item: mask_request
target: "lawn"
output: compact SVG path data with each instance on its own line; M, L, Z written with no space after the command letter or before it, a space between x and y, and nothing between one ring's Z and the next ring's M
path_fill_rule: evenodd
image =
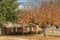
M44 39L44 36L41 34L38 35L38 34L34 35L23 35L11 36L0 36L0 40L45 40L43 39L48 40L60 40L60 37L58 36L50 36L52 35L48 36L47 35Z

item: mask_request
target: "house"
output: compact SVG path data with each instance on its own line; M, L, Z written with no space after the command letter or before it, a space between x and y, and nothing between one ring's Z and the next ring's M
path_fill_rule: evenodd
M6 35L15 34L22 34L30 32L30 31L37 32L42 29L38 27L40 26L30 23L31 24L14 24L10 23L5 26L7 27L3 27L3 29L2 34Z

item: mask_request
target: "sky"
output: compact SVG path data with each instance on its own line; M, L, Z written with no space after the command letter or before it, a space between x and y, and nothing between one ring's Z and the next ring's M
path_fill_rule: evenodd
M28 6L28 7L32 6L32 4L33 3L35 4L33 4L36 8L38 6L41 1L42 3L42 0L18 0L19 6L20 9L24 9L24 7ZM32 2L32 3L31 3L31 2Z
M43 0L18 0L18 3L20 3L20 5L25 4L27 2L33 2L35 6L35 4L37 4Z
M18 2L27 2L27 0L18 0Z

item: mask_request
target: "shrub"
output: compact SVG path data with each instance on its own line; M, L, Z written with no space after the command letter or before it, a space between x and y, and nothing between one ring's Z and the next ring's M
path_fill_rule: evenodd
M12 32L9 34L14 35L21 35L22 33L23 32L19 33L21 32Z
M28 32L28 34L35 34L37 33L33 31L29 31L31 32Z
M40 34L44 32L40 30L39 32L38 30L38 34Z

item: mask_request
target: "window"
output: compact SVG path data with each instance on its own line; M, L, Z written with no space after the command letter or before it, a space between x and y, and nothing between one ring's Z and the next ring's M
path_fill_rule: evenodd
M28 32L33 31L33 27L28 27L27 30Z
M29 31L29 26L27 29L28 33Z

